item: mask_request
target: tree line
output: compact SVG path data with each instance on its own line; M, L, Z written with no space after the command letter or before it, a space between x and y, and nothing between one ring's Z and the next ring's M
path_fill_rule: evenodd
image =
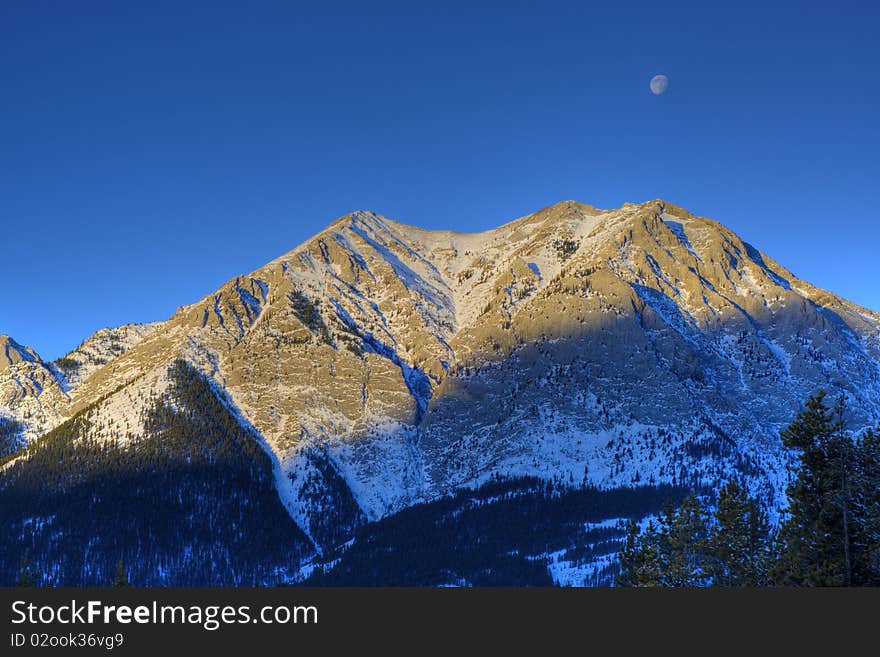
M0 585L73 586L101 586L129 581L139 586L250 585L272 584L288 579L314 547L289 516L277 494L270 458L216 396L209 383L187 363L177 360L168 372L171 385L167 396L156 397L145 411L143 436L130 436L126 444L94 439L94 416L89 410L60 425L17 454L19 458L0 472Z
M665 499L683 500L689 489L667 485L599 489L593 487L573 488L562 481L546 481L535 478L498 478L474 489L463 489L434 501L420 503L358 528L352 541L324 554L305 585L310 586L554 586L554 580L548 567L554 555L563 562L583 566L616 554L623 539L623 528L606 521L658 512ZM613 574L598 568L588 580L594 585L609 585Z
M678 508L668 504L660 516L644 525L630 521L621 555L617 586L880 586L880 431L870 430L855 438L844 429L845 406L843 400L829 406L823 391L809 399L795 420L781 433L782 443L796 455L791 478L786 490L788 503L777 523L772 523L762 505L734 480L720 489L712 509L697 495L688 496Z

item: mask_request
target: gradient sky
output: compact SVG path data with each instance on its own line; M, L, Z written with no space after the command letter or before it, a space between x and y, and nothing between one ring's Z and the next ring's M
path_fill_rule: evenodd
M235 275L258 268L353 209L369 209L420 227L480 231L566 198L608 207L660 197L719 220L806 280L880 311L878 181L880 144L880 42L875 36L880 14L874 3L729 3L609 3L565 2L320 3L308 8L289 2L50 2L0 1L0 279L3 285L0 330L54 359L103 326L168 318L181 304L192 303ZM647 82L657 72L670 76L666 95L652 96Z

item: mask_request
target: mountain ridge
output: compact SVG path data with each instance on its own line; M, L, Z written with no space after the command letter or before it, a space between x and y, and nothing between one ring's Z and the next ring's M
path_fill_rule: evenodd
M777 435L807 395L822 387L845 395L852 410L850 425L855 431L880 419L880 315L805 282L716 222L659 199L608 210L566 200L476 234L425 230L361 210L347 214L290 251L146 328L109 329L66 357L90 363L85 376L60 375L57 367L30 363L31 376L42 376L43 384L15 397L13 381L0 377L0 413L27 424L26 442L91 407L94 438L125 444L144 433L143 417L150 403L168 393L170 364L181 358L203 375L233 414L256 433L273 460L276 486L288 512L319 549L345 542L356 524L376 520L409 506L502 477L533 477L608 488L646 483L711 487L729 477L741 478L774 509L782 503L787 461ZM350 509L337 529L325 519L336 508ZM39 422L26 422L36 408L42 409Z

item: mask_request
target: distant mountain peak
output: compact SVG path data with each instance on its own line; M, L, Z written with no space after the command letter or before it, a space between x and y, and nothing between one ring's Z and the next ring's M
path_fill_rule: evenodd
M13 365L23 362L39 362L40 358L38 354L30 348L20 344L7 334L4 333L0 335L0 371L9 369Z

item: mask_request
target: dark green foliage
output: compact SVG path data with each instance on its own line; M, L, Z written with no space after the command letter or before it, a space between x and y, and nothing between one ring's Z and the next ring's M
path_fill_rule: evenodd
M319 448L306 454L311 467L299 494L303 505L316 511L310 515L310 523L308 531L318 544L324 546L335 546L345 541L353 534L355 529L367 521L343 477L337 471L328 455Z
M359 529L352 545L326 557L327 564L339 558L339 563L325 573L319 568L307 584L324 585L413 585L426 586L447 584L513 586L547 586L553 583L548 573L546 555L561 551L563 560L584 563L618 551L623 537L623 529L615 527L585 528L585 523L596 523L613 518L645 515L658 510L663 499L683 497L684 491L667 486L627 488L608 490L572 489L532 479L495 481L473 491L464 491L431 503L414 506ZM610 584L615 573L613 569L603 573L593 584Z
M319 309L313 300L300 290L294 289L289 292L287 296L294 314L320 341L330 345L332 341L329 332Z
M880 564L877 559L880 543L877 526L880 521L880 457L876 433L869 432L855 441L844 432L844 407L841 400L834 409L826 405L824 392L810 398L797 418L782 434L784 445L797 451L799 458L795 479L787 488L788 506L779 534L779 558L773 569L774 581L784 585L821 586L871 585L880 583Z
M129 582L127 572L121 559L119 560L116 566L113 584L114 587L129 587Z
M16 580L16 585L20 587L31 587L35 586L35 578L32 569L28 553L27 550L21 560Z
M630 523L621 556L621 573L617 584L629 586L697 586L705 584L720 586L875 586L880 585L880 437L876 431L868 431L856 440L844 431L844 407L841 401L834 409L826 405L822 392L810 398L793 423L782 432L783 443L799 455L793 479L787 490L789 504L776 536L760 504L733 481L721 489L712 520L705 515L695 498L690 498L677 510L667 511L656 529L652 524L642 533L634 522Z
M619 574L615 583L619 586L636 587L659 586L661 579L659 545L655 524L651 520L643 534L635 519L631 519L627 525L624 543L619 556Z
M771 529L767 515L755 499L748 496L745 490L735 482L730 482L719 491L717 507L714 515L715 523L709 532L708 543L707 568L712 584L716 586L762 586L768 584L768 571L771 555Z
M579 246L578 241L568 238L561 238L554 241L553 244L559 258L564 261L570 258L577 250Z
M704 585L708 579L707 558L709 542L708 514L696 495L689 495L677 509L672 502L668 502L658 523L650 522L644 532L640 533L637 523L631 521L627 528L627 535L621 555L621 570L616 583L621 586L645 586L694 587Z
M22 424L12 419L0 417L0 464L19 449L20 443L20 435L24 428Z
M23 457L0 474L0 583L15 582L23 552L27 552L37 583L44 585L105 585L114 579L114 568L121 558L129 567L127 578L135 585L235 585L273 583L284 578L311 549L311 545L286 512L276 493L270 459L215 396L208 383L181 360L170 369L172 405L160 398L146 417L147 436L122 447L89 439L90 413L84 413L56 428L27 449Z
M338 340L343 344L346 349L359 358L363 357L364 351L359 338L355 335L345 332L343 332L338 335Z
M54 361L54 365L65 374L64 375L69 377L80 369L81 363L73 358L67 357L63 357Z
M551 585L549 554L577 566L607 559L586 584L644 586L880 585L880 434L871 430L854 440L843 431L843 407L831 409L818 394L783 434L784 443L798 455L798 466L788 491L789 503L777 540L761 505L734 481L723 486L709 512L704 489L685 498L685 487L647 486L609 490L581 489L533 479L499 480L369 523L329 454L316 449L308 454L311 466L301 491L303 508L311 509L309 533L330 552L318 562L308 585ZM0 585L238 585L279 583L290 579L304 558L315 555L309 539L294 524L277 496L270 458L218 399L208 382L181 360L169 371L172 387L167 397L155 400L145 418L146 436L121 446L92 440L92 413L88 410L40 438L0 475ZM642 532L634 519L626 528L604 520L656 516ZM724 436L706 441L706 448L724 450ZM619 573L611 557L619 552Z
M880 431L867 431L856 445L856 462L852 473L853 489L851 508L854 520L852 535L852 566L854 583L870 586L880 586Z
M701 586L707 580L708 515L706 510L694 494L685 499L679 508L675 509L671 504L666 507L659 537L659 547L661 578L661 585L676 587L690 587Z
M787 489L788 505L785 521L780 530L780 558L774 569L774 577L780 584L816 586L839 586L851 583L851 572L847 551L850 545L844 518L844 506L851 494L844 488L845 471L852 460L852 441L843 435L842 421L824 402L824 392L808 399L804 409L793 423L782 432L782 439L785 446L799 451L799 467L795 479Z

